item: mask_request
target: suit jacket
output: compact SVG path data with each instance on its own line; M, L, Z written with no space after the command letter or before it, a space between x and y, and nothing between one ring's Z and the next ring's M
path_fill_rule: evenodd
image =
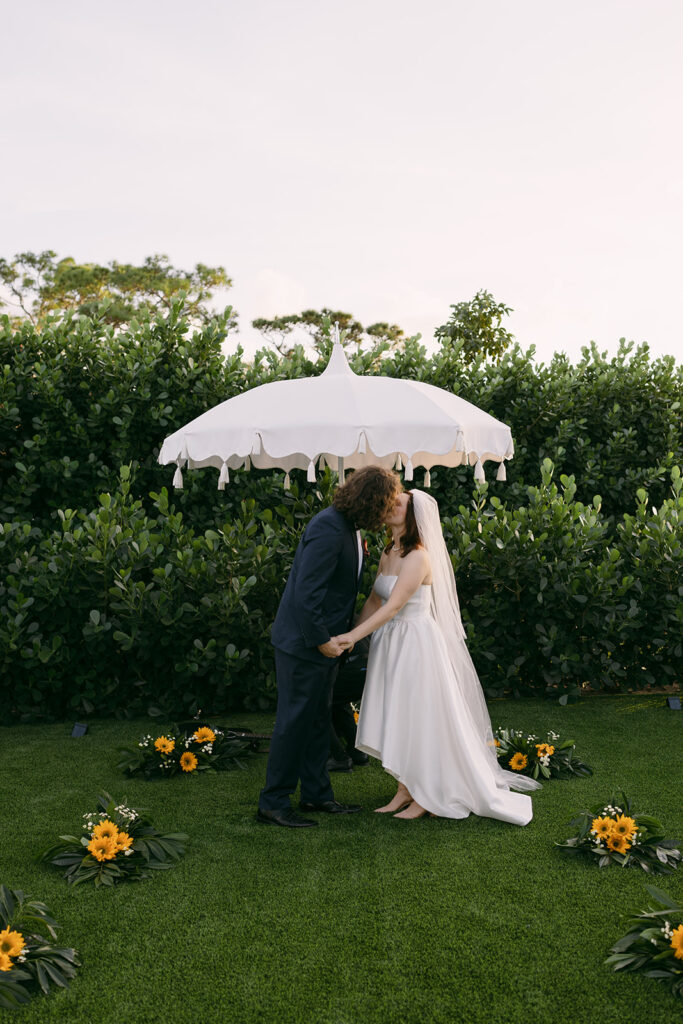
M316 649L335 635L348 631L351 627L359 580L358 546L356 533L351 523L333 505L314 515L307 526L299 543L271 633L271 639L274 646L296 657L311 661L329 664L329 660Z

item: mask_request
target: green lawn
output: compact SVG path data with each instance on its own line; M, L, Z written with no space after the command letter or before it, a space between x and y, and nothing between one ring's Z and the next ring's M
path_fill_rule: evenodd
M295 1024L420 1024L424 1022L592 1024L671 1021L681 1005L654 981L632 975L618 976L602 965L610 945L621 935L619 916L644 900L647 877L641 870L598 869L562 854L552 842L565 837L572 813L623 785L638 810L655 813L673 837L683 837L681 715L664 707L664 698L597 698L566 708L537 701L503 701L491 703L493 725L509 725L544 734L548 728L577 739L579 755L595 768L594 778L548 782L534 798L535 818L525 829L486 819L397 821L370 812L392 793L391 781L377 764L334 778L337 798L364 803L364 814L336 819L320 816L320 828L296 831L256 824L255 806L265 769L265 754L254 755L246 771L148 782L127 780L115 770L117 743L135 741L151 723L94 721L86 738L72 740L69 725L26 726L0 730L0 882L45 901L61 924L60 941L78 948L84 965L70 990L35 1000L29 1008L0 1017L25 1022L211 1024ZM34 854L61 833L73 832L101 789L149 813L158 829L190 833L189 853L179 866L146 882L99 890L67 887L56 869L34 863ZM654 882L683 899L683 870ZM268 730L270 717L238 714L230 722Z

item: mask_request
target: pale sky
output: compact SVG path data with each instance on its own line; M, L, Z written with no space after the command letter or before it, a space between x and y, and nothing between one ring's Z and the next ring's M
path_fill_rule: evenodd
M81 261L138 261L158 251L183 268L200 261L225 267L235 283L228 296L240 315L240 340L250 352L259 340L250 320L325 305L351 312L363 322L394 321L430 346L434 328L447 320L450 306L484 288L515 310L507 324L524 347L535 343L540 360L563 348L574 359L591 339L612 353L621 335L683 358L680 300L683 263L683 0L578 0L568 5L539 0L193 0L124 0L98 5L80 0L0 0L3 26L0 223L0 256L48 248Z

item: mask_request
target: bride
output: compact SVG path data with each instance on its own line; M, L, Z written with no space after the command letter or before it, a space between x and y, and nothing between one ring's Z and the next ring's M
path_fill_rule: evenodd
M510 787L531 790L541 786L537 781L503 770L498 764L489 716L479 679L466 647L453 571L441 528L437 502L422 490L401 493L387 521L394 542L381 555L377 579L353 630L336 638L349 647L373 632L355 747L381 760L385 770L399 782L395 797L378 811L409 820L429 814L462 819L472 813L525 826L532 818L531 797L510 791Z

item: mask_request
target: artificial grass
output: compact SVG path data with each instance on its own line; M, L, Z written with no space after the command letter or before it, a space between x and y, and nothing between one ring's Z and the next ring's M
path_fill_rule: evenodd
M635 975L617 975L602 963L621 931L620 916L644 902L649 880L683 900L683 871L651 880L641 869L597 869L554 848L575 812L623 786L638 810L660 817L670 836L682 838L680 713L667 710L663 697L594 698L566 708L538 701L501 701L490 704L493 725L510 725L544 735L548 728L577 740L579 755L596 769L593 778L547 782L534 799L534 820L525 829L487 819L396 821L369 811L390 797L393 783L376 763L333 778L337 798L365 805L365 813L337 818L321 815L319 828L297 831L257 824L254 811L265 770L265 754L253 755L245 771L150 781L127 779L115 770L117 744L135 742L151 722L92 721L87 737L70 739L70 724L13 727L0 731L0 881L46 902L61 925L59 942L77 947L84 964L70 990L36 998L28 1008L0 1016L27 1024L59 1020L73 1024L149 1022L219 1024L423 1024L522 1024L542 1017L556 1024L621 1024L625 1021L669 1022L681 1005L657 982ZM66 886L57 869L35 863L35 854L61 833L73 832L102 789L147 812L161 831L186 831L191 837L186 858L173 870L156 874L151 881L105 889ZM270 729L272 717L240 714L229 721L258 730Z

